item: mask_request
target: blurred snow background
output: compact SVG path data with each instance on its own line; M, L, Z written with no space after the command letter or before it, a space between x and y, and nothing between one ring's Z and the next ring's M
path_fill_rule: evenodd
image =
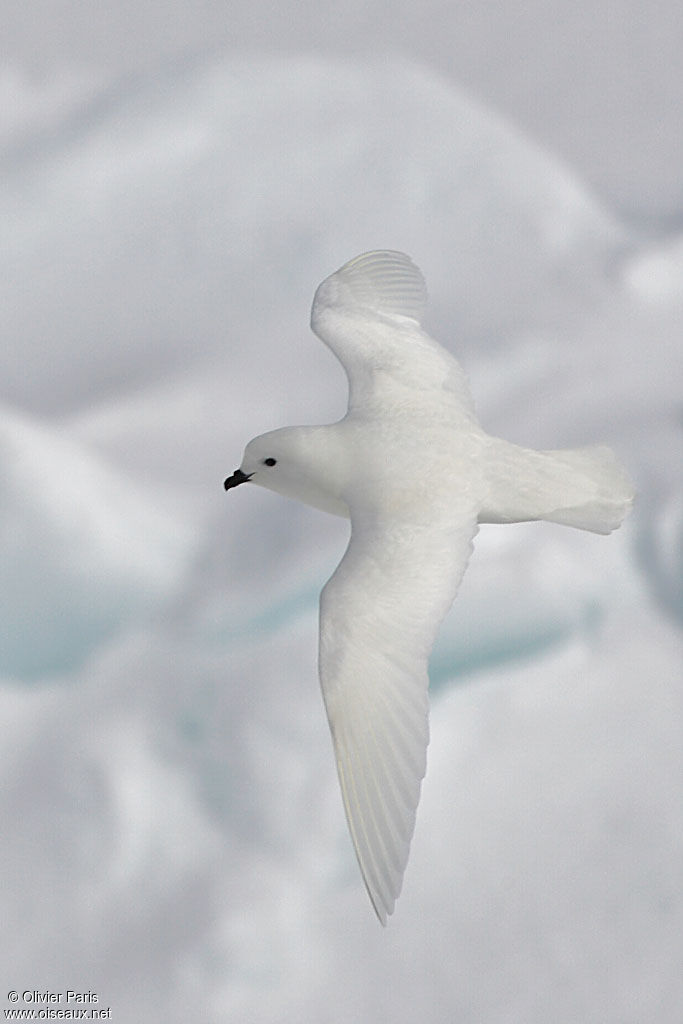
M0 479L1 961L5 989L93 989L116 1021L460 1021L481 1024L679 1024L683 1002L683 637L683 131L682 8L673 2L452 4L347 4L328 14L307 5L118 4L94 8L37 1L3 9L4 62L0 71ZM346 524L256 489L225 496L221 484L252 435L286 423L330 421L345 409L344 373L306 327L317 282L357 252L383 246L405 249L425 271L431 297L429 327L467 367L482 421L489 431L538 448L606 441L617 449L638 483L638 508L622 530L608 539L545 524L482 529L463 587L433 654L432 744L413 851L397 912L384 932L371 915L347 836L315 670L317 593L345 548Z

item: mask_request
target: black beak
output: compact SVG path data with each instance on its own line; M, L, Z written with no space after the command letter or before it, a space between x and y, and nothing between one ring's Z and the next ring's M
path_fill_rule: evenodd
M237 469L233 474L224 481L224 487L226 491L243 483L248 481L253 474L245 474L241 469Z

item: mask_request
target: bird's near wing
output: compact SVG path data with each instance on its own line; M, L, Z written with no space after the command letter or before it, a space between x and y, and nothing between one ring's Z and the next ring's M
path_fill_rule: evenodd
M368 894L382 925L393 910L402 885L426 763L428 736L428 658L439 625L454 598L469 557L476 528L476 507L453 508L447 522L383 522L376 517L352 517L352 536L343 559L322 592L320 604L320 679L335 751L338 774L350 833Z
M458 362L441 346L422 330L420 325L427 301L426 286L421 272L406 254L390 250L367 252L354 258L321 283L315 294L311 315L311 328L335 354L345 369L350 385L349 407L352 411L385 399L387 390L395 397L397 392L404 391L413 402L426 392L432 405L437 397L468 417L474 416L473 405L466 378Z

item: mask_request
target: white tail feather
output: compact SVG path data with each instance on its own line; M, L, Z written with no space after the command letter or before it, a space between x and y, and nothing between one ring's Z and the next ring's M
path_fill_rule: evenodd
M497 439L492 439L489 481L489 497L478 521L485 523L505 523L544 520L607 535L619 526L631 507L634 499L633 484L611 449L601 445L572 450L536 451L522 448Z
M607 446L597 445L579 449L542 453L553 457L558 468L566 469L567 479L575 489L575 500L564 507L559 507L542 517L546 520L602 534L608 534L619 527L633 503L635 491L632 482L613 451Z

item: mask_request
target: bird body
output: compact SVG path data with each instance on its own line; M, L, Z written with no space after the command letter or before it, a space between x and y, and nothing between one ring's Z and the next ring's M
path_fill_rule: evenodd
M428 659L439 626L456 593L467 564L479 523L508 523L543 519L605 534L618 527L633 500L633 487L611 450L603 446L565 451L532 451L488 435L479 425L465 375L457 361L420 328L427 293L420 271L406 255L393 251L376 251L356 257L320 285L313 301L311 327L343 363L349 383L349 411L340 422L322 426L286 427L260 436L248 443L240 468L224 482L227 489L249 481L351 520L351 537L343 559L321 593L320 608L319 675L334 746L347 822L368 894L382 924L395 907L408 857L428 745Z

